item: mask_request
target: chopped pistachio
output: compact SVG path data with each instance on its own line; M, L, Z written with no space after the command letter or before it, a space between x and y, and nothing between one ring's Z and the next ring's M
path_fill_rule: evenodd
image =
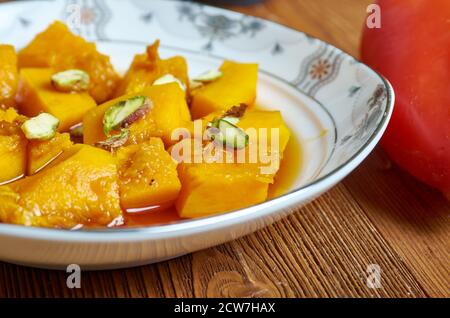
M230 123L234 125L237 125L239 123L240 119L241 118L235 117L225 117L221 118L221 119Z
M240 128L231 122L232 121L240 120L234 117L231 121L231 117L227 119L223 118L213 120L209 125L207 132L209 137L212 141L220 143L230 148L236 149L240 149L245 148L248 144L249 140L249 136Z
M129 135L130 134L129 129L125 128L123 128L119 133L111 136L106 139L107 140L97 142L95 145L97 147L110 151L122 146L128 141Z
M204 83L192 80L191 80L189 84L190 89L193 90L194 90L203 86L204 86Z
M223 72L219 70L210 70L208 71L203 73L191 79L195 82L201 82L201 83L205 82L209 82L214 81L223 76Z
M152 107L152 103L150 99L144 96L136 96L125 100L121 101L113 105L107 109L104 115L103 120L103 130L105 135L109 136L111 131L121 128L123 124L126 126L140 118ZM133 116L133 121L128 120ZM138 118L134 115L138 115L141 117Z
M128 127L130 125L146 115L149 110L151 109L151 104L149 99L149 102L145 103L134 112L122 121L121 127L124 128Z
M81 124L79 124L71 128L69 132L71 137L78 138L82 138L83 136L83 125Z
M232 107L223 114L222 118L229 117L233 117L240 118L244 115L246 110L248 106L245 104L241 103L240 105L234 106Z
M184 91L186 91L186 87L184 83L182 81L171 74L167 74L157 79L153 82L153 85L162 85L175 82L176 83L178 84L180 88Z
M240 119L244 114L247 108L247 104L239 104L241 105L231 107L230 109L225 112L222 116L217 119L215 119L211 122L209 123L209 127L214 127L219 128L219 120L227 121L229 123L236 126L239 123Z
M64 71L53 74L51 78L51 82L54 88L59 91L64 92L77 92L86 91L89 87L90 79L88 74L84 71L76 69L72 69Z
M52 138L55 136L57 129L59 125L59 120L51 114L46 113L42 113L35 117L31 118L27 120L22 124L21 128L25 135L27 139L32 140L47 140Z

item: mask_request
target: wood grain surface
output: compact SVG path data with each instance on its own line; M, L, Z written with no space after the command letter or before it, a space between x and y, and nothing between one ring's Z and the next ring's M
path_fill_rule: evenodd
M82 289L71 290L66 287L66 273L35 269L0 263L0 297L430 297L450 297L449 251L450 243L449 219L450 205L438 192L425 186L403 172L388 160L381 149L377 149L357 170L330 191L304 208L299 208L289 217L256 233L226 244L162 263L124 270L82 273ZM263 3L246 7L234 6L231 9L282 23L334 44L353 55L358 57L358 44L367 6L373 1L365 0L268 0ZM381 289L369 289L366 284L368 264L378 264L381 269Z

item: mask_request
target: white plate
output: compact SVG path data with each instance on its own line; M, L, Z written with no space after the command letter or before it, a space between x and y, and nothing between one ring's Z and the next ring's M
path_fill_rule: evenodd
M393 110L394 94L391 86L384 78L342 51L317 39L275 23L212 7L183 2L138 0L124 1L87 0L83 1L32 1L0 4L0 42L13 44L19 49L56 18L73 26L77 21L77 12L81 12L81 24L71 29L97 44L100 51L110 55L117 70L125 71L134 54L143 52L146 45L158 38L162 41L162 56L181 54L187 57L191 75L219 65L224 58L259 63L258 102L262 107L279 109L297 140L301 141L303 150L302 169L295 171L296 177L288 193L258 205L225 214L166 225L141 228L69 231L0 224L0 260L44 268L65 268L68 264L77 263L84 269L102 269L134 266L168 259L225 242L243 236L271 223L292 212L292 208L307 203L343 179L371 152L383 134Z

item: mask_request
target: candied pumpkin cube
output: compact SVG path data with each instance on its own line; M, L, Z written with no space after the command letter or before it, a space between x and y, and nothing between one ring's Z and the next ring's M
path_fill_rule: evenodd
M282 116L280 111L251 110L248 110L244 115L237 124L237 126L245 130L251 128L255 128L258 132L257 136L259 137L262 132L260 129L267 129L267 145L270 150L272 142L272 137L271 130L273 129L278 131L277 135L279 136L278 142L279 146L277 152L283 153L286 147L290 137L290 132L283 120Z
M147 96L152 102L152 107L144 117L130 125L130 135L128 144L136 144L147 141L151 137L161 137L167 147L175 142L171 140L172 131L177 128L188 127L192 124L188 107L185 98L184 93L176 83L169 83L169 84L146 87L140 95ZM139 95L126 95L110 101L93 109L86 114L83 119L84 143L94 145L96 142L105 140L106 137L103 131L103 117L107 109L121 101L131 98Z
M272 176L279 170L279 165L283 156L283 153L288 143L290 136L290 131L287 127L283 119L280 111L272 111L248 109L240 119L236 126L244 130L249 136L249 145L245 150L247 161L252 153L256 157L260 166L264 166L273 170ZM219 111L210 114L202 118L202 128L206 129L207 125L215 119L220 118L224 115L225 111ZM272 141L272 138L277 138L276 143ZM266 148L267 149L260 149L260 145ZM277 164L273 165L276 157ZM264 161L271 161L264 165ZM265 154L265 158L261 157ZM265 138L260 141L260 138Z
M29 140L27 151L28 149L27 175L32 175L38 172L45 167L54 160L66 150L72 146L73 144L68 133L57 133L54 137L48 140Z
M37 67L52 68L58 71L63 71L69 69L78 69L83 70L89 74L90 78L90 85L89 92L96 102L101 103L109 99L112 95L120 78L115 71L110 61L109 57L98 52L94 43L87 42L79 36L73 34L66 25L59 21L55 21L46 30L39 34L24 48L18 54L20 68L28 67Z
M73 126L81 122L85 112L97 106L94 100L87 92L73 93L67 93L58 91L54 89L51 83L51 77L54 73L53 69L39 68L25 68L20 70L20 79L18 95L18 101L19 111L26 116L33 117L43 112L49 113L56 117L60 120L59 131L67 131Z
M18 82L18 65L17 56L14 47L7 45L0 45L0 109L5 109L9 107L15 107L15 100Z
M192 122L188 106L186 102L184 91L175 82L163 85L151 86L144 89L143 93L153 101L154 105L153 110L150 112L151 118L155 124L157 129L155 137L161 137L166 145L172 145L174 142L171 137L173 131L179 128L191 127ZM147 139L146 134L146 124L142 121L138 121L136 125L132 125L130 130L134 138L136 143Z
M97 142L105 140L107 138L104 132L103 127L103 118L105 113L107 109L116 104L134 96L124 96L114 99L113 99L90 110L83 116L82 126L83 128L83 143L94 146Z
M203 117L213 112L227 110L233 106L243 103L249 105L254 104L256 97L256 92L258 64L250 64L238 63L230 61L225 61L220 68L223 74L221 77L202 86L191 91L192 99L191 108L192 118L197 119Z
M165 150L163 142L160 138L150 138L149 141L136 145L132 145L119 149L117 153L119 174L120 195L122 205L125 209L136 208L142 208L156 206L168 206L172 204L178 196L181 186L177 173L177 164Z
M147 52L143 54L139 54L135 56L129 69L120 83L115 95L116 96L120 96L128 94L136 94L142 92L147 87L152 85L154 81L166 74L170 74L172 75L184 83L187 88L189 83L188 76L188 70L186 60L181 56L176 56L166 59L161 59L158 52L159 44L159 39L151 45L147 47Z
M26 158L27 140L21 130L20 125L12 121L1 120L0 123L0 184L11 181L24 175L25 174Z
M192 218L221 213L254 205L265 201L267 197L270 180L260 177L255 167L250 165L237 163L187 163L183 162L179 164L178 172L182 185L180 193L176 202L176 208L180 217L187 218Z
M205 149L215 143L211 143L204 146L200 145L200 151L195 151L194 140L186 139L173 146L170 150L173 157L179 161L178 173L182 184L182 188L175 206L180 216L189 218L224 212L249 206L266 201L269 184L273 183L290 136L290 133L278 111L270 111L248 110L236 125L249 135L249 143L245 148L237 150L224 148L218 150L223 152L222 157L205 157L205 153L212 153ZM214 118L220 117L224 112L218 112L204 118L203 126ZM225 161L230 154L231 162ZM272 138L278 138L277 142ZM238 153L241 152L240 160Z
M249 138L249 144L247 148L247 159L253 153L257 157L257 161L263 174L274 177L280 168L282 158L290 137L290 132L283 120L280 111L271 111L248 110L236 125L251 135L251 131L255 131L255 136ZM278 138L275 140L272 138Z
M5 186L0 187L0 222L19 224L30 226L36 226L60 228L71 228L78 225L97 226L104 226L109 224L116 218L122 215L120 204L117 167L115 158L108 152L97 148L85 145L76 145L67 150L47 167L38 173Z

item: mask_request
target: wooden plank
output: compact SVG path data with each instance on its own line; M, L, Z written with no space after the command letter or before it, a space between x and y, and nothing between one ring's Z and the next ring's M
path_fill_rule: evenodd
M450 248L449 221L450 205L440 193L421 184L395 166L391 164L382 152L378 151L373 155L344 182L345 186L350 190L354 199L360 206L382 235L387 238L389 242L416 278L428 295L436 297L448 297L450 292L449 252Z
M215 249L193 254L194 284L198 296L224 296L305 297L350 297L354 296L379 297L391 296L402 297L426 296L424 292L406 267L366 217L357 204L351 200L350 195L344 186L340 185L318 200L307 206L298 213L276 224L255 234ZM381 289L368 289L366 283L366 271L368 264L378 263L383 271Z
M262 4L242 7L238 6L231 6L230 9L252 15L271 20L312 35L335 45L354 56L359 56L359 44L361 33L366 16L366 7L374 1L370 0L293 0L266 0Z

